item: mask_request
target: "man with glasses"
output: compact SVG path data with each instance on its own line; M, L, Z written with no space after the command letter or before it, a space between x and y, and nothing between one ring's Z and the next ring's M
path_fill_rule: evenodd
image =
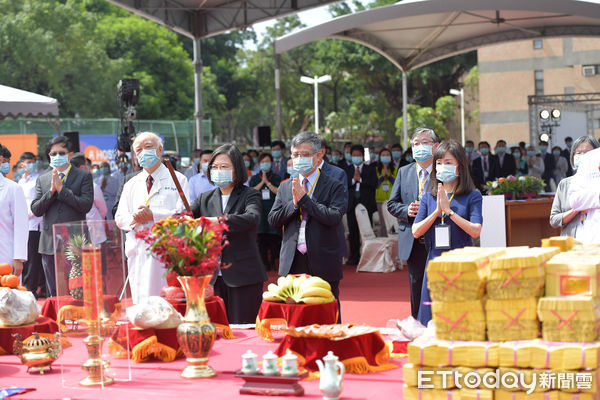
M43 217L39 248L39 252L42 256L42 262L49 296L56 296L56 288L53 233L52 226L56 224L86 220L86 213L91 209L93 202L93 181L90 173L77 168L72 168L70 162L72 155L71 143L65 136L57 136L48 142L46 146L46 153L50 162L50 169L39 176L36 182L35 197L31 204L31 210L35 216Z
M268 217L270 225L276 229L284 228L280 255L279 276L304 273L320 277L329 282L335 297L339 300L339 282L342 278L341 245L338 238L337 229L346 210L346 203L344 199L344 187L341 182L320 171L318 167L322 161L320 152L321 148L321 140L318 135L312 132L301 132L293 138L291 152L294 168L300 174L281 183L273 206Z
M424 237L415 240L412 233L412 226L420 205L420 198L429 188L430 174L432 169L433 153L439 144L440 140L434 130L426 127L419 127L413 133L411 139L413 154L416 163L412 163L400 168L395 179L388 204L388 211L397 218L399 222L398 243L399 247L398 258L407 261L410 288L411 312L413 317L417 318L419 308L421 301L421 291L427 256L427 250Z
M155 223L178 212L184 211L184 206L168 169L161 162L163 147L162 141L159 136L151 132L141 132L135 138L132 145L133 152L143 170L125 183L115 216L115 222L120 229L126 232L126 241L125 245L129 271L129 283L131 290L133 303L136 304L150 296L158 296L162 287L166 285L163 264L154 258L143 240L135 237L136 231L150 227ZM187 177L175 170L176 175L187 198L189 198Z

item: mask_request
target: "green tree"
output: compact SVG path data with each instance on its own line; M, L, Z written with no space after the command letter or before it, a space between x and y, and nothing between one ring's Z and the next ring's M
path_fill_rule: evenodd
M409 133L421 126L425 126L433 128L442 139L448 135L448 130L446 126L449 120L454 117L456 108L456 99L452 96L444 96L437 99L435 109L431 107L424 107L414 104L409 104L407 108L407 128ZM396 125L397 135L402 136L403 132L403 117L399 117L396 121Z

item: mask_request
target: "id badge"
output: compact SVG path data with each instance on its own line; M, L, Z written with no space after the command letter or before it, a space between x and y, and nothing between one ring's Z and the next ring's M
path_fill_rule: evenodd
M298 239L298 243L306 243L305 234L306 221L302 221L299 231Z
M382 189L385 193L389 192L389 183L383 183L382 185Z
M269 200L270 198L270 190L268 188L264 188L261 190L262 196L262 200Z
M450 225L444 224L440 224L435 226L435 249L450 249L450 242L451 244L450 235Z

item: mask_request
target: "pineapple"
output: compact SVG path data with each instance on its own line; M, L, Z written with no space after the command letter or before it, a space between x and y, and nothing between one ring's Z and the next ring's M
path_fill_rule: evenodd
M73 235L69 240L66 246L65 253L65 258L71 262L71 268L69 272L69 292L74 300L83 300L83 288L81 279L76 280L76 278L82 277L81 259L82 249L88 243L84 235Z

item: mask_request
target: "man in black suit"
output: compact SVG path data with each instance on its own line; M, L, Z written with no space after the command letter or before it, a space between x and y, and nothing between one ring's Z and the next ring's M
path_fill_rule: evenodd
M321 139L313 132L301 132L293 138L291 150L295 168L299 175L281 183L273 206L268 217L270 225L276 229L283 228L283 237L280 255L279 275L306 273L320 277L330 283L335 298L339 300L339 282L342 278L342 264L340 254L340 246L337 230L346 209L344 198L344 188L341 182L318 169L321 159L319 154L321 147Z
M495 151L496 156L498 160L499 166L499 173L498 177L505 177L516 174L516 166L514 158L510 152L507 153L506 141L502 140L498 140L496 144Z
M499 177L500 170L498 160L495 155L490 154L490 146L488 142L484 141L479 143L479 150L480 158L473 160L472 169L472 175L474 183L479 190L483 190L487 181L492 181Z
M567 136L564 141L565 141L565 147L562 151L561 154L565 159L570 160L571 154L571 149L573 142L573 141L572 137L568 136ZM567 176L571 176L573 175L573 171L570 161L568 164Z
M538 155L544 162L544 171L542 175L542 178L546 184L545 189L547 192L551 190L550 185L550 179L552 179L555 166L555 161L554 157L551 153L547 152L548 146L548 142L544 141L539 141L539 148L540 152Z
M350 253L347 263L351 265L357 265L360 259L360 233L356 217L355 210L356 206L360 203L367 209L370 221L372 222L372 215L377 209L375 198L375 193L378 183L376 165L364 164L364 147L358 144L351 147L352 163L354 165L346 169L349 190L348 199L348 212L347 216L349 235L349 241Z
M86 213L91 209L93 202L93 182L91 174L78 168L72 168L69 162L72 155L71 143L65 136L56 136L46 146L46 154L50 162L51 169L39 176L36 182L36 193L31 205L32 213L37 216L43 216L42 229L39 245L39 252L42 256L42 263L48 288L48 293L52 296L56 296L56 286L53 233L52 226L56 224L86 220Z

